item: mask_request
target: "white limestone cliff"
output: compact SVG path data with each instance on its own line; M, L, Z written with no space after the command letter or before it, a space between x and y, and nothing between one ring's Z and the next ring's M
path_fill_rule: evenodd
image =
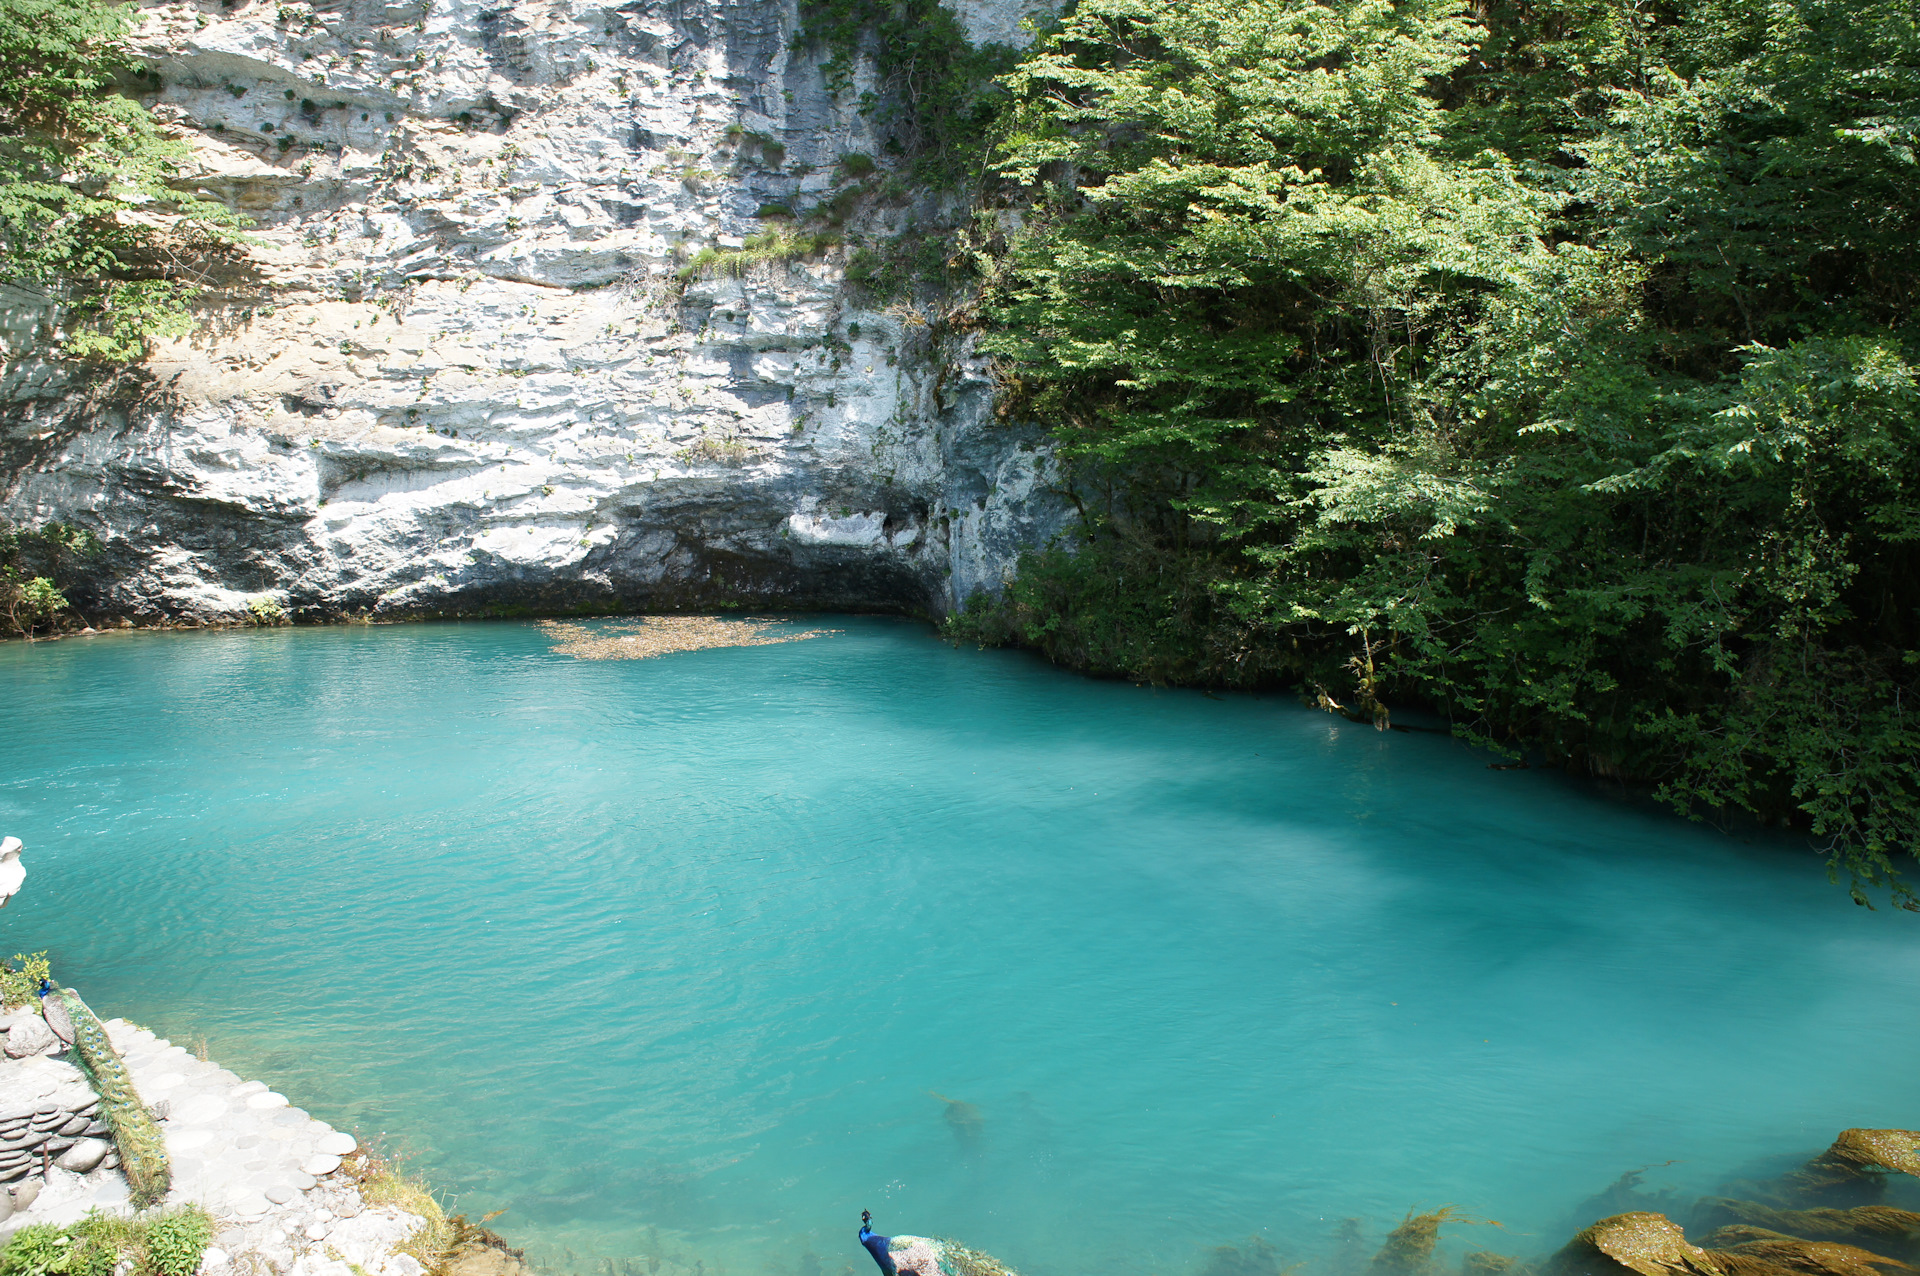
M844 283L844 248L680 286L674 275L699 249L735 247L763 228L768 204L804 213L845 186L840 156L885 152L875 121L823 84L819 51L796 50L794 0L350 0L315 7L264 0L173 0L145 8L139 43L161 79L154 112L194 146L197 185L256 219L245 261L223 275L198 333L160 348L136 377L91 378L44 355L54 317L40 297L0 291L0 517L26 526L57 518L89 526L104 542L88 606L128 616L223 619L266 597L296 614L431 614L522 607L772 604L945 610L999 581L1021 548L1046 541L1066 522L1044 436L994 420L990 371L965 339L915 307L863 308ZM1018 0L971 0L958 8L979 39L1020 38ZM866 213L897 233L930 210L926 196Z

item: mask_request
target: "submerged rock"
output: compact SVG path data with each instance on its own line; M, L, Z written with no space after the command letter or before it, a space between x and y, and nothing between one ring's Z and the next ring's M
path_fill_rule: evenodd
M1687 1241L1682 1228L1660 1213L1629 1212L1602 1219L1584 1230L1549 1260L1544 1269L1546 1276L1619 1276L1628 1270L1643 1276L1730 1276L1710 1252Z
M1883 1196L1887 1172L1897 1172L1920 1177L1920 1132L1901 1129L1855 1129L1844 1130L1827 1150L1782 1178L1773 1194L1781 1204L1843 1207L1874 1204Z
M1888 1257L1910 1261L1920 1256L1920 1213L1883 1205L1860 1206L1850 1209L1818 1208L1803 1210L1777 1209L1755 1202L1723 1197L1705 1197L1697 1204L1693 1218L1696 1231L1713 1233L1705 1239L1711 1244L1734 1244L1736 1236L1754 1239L1749 1233L1786 1236L1818 1241L1837 1241L1858 1245Z
M1278 1251L1262 1237L1255 1235L1248 1238L1244 1248L1233 1245L1221 1245L1214 1248L1201 1272L1201 1276L1279 1276L1285 1269L1279 1261Z
M1457 1211L1450 1206L1432 1212L1416 1214L1410 1211L1402 1223L1393 1230L1374 1257L1369 1269L1373 1276L1410 1276L1430 1270L1441 1227L1444 1223L1457 1217Z
M979 1108L970 1102L956 1100L929 1090L928 1094L945 1105L944 1118L957 1139L964 1144L970 1145L977 1142L985 1121Z
M437 1270L440 1276L528 1276L531 1270L524 1257L524 1251L512 1248L501 1236L485 1227L471 1223L463 1216L455 1216L448 1221L453 1225L455 1239Z
M1752 1230L1762 1234L1727 1248L1710 1251L1729 1276L1885 1276L1889 1273L1912 1274L1913 1267L1853 1246L1829 1242L1808 1241L1766 1232L1761 1229L1740 1229L1744 1233Z

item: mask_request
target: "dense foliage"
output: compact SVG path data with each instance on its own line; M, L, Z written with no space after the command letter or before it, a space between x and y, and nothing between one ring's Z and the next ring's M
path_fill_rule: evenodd
M197 293L201 257L229 239L240 220L224 206L177 192L169 183L179 175L188 148L161 135L145 108L121 90L158 89L152 73L133 57L126 43L135 11L112 0L0 0L0 281L49 289L68 308L65 350L76 357L118 362L139 357L149 336L185 333L188 301Z
M1003 44L973 45L955 11L938 0L802 0L802 42L818 45L828 54L822 72L835 93L851 92L860 56L869 55L876 73L875 86L861 94L860 108L877 122L888 152L902 160L915 180L924 185L946 186L977 182L985 173L989 139L1008 95L996 77L1014 66L1015 52Z
M1920 842L1920 572L1920 322L1920 14L1908 0L1679 0L1656 8L1612 0L1501 0L1476 10L1451 0L1087 0L1004 81L1016 98L1002 171L1022 191L1004 251L986 255L985 343L1002 361L1005 412L1054 424L1086 519L1082 543L1030 555L1002 603L976 605L959 632L1031 643L1081 668L1178 682L1303 682L1329 707L1385 725L1394 698L1442 708L1465 735L1596 773L1654 780L1665 798L1693 810L1740 808L1812 829L1853 883L1914 897L1892 874Z
M201 1206L192 1204L131 1219L94 1212L72 1224L30 1223L17 1229L0 1250L0 1276L168 1276L191 1276L199 1268L214 1231L213 1220Z
M29 639L37 627L51 622L70 605L57 580L69 566L98 552L99 542L90 531L70 524L50 522L35 529L19 529L0 525L0 633L16 633Z

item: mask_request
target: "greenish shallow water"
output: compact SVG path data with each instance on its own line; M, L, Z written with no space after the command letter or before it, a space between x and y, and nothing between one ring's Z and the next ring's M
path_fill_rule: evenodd
M1724 836L1540 772L1489 772L1486 757L1435 735L1378 734L1274 698L1216 698L1076 679L1016 653L952 650L912 623L848 617L825 639L634 661L586 662L555 654L534 625L486 624L109 637L0 648L0 826L29 842L27 890L0 918L5 950L43 948L103 1014L126 1014L269 1081L319 1116L413 1151L416 1165L550 1268L799 1275L869 1270L851 1235L863 1205L885 1230L957 1235L1035 1275L1198 1271L1211 1247L1260 1233L1285 1256L1354 1257L1415 1205L1454 1204L1507 1225L1460 1239L1523 1255L1558 1245L1580 1202L1635 1166L1687 1193L1823 1145L1845 1125L1920 1125L1920 920L1853 908L1800 847ZM977 1106L979 1122L953 1122L935 1093ZM1334 1241L1349 1217L1368 1241Z

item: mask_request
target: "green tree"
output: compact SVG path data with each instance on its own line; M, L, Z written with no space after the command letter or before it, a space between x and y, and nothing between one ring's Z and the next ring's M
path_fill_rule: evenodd
M1920 456L1914 239L1920 228L1920 38L1910 6L1888 0L1684 4L1655 14L1616 4L1493 5L1479 18L1441 0L1088 0L1006 81L1016 96L1002 171L1030 191L1031 210L989 270L987 346L1002 358L1008 411L1052 422L1087 516L1082 545L1030 557L1001 605L974 608L961 630L1028 641L1082 667L1182 681L1303 681L1324 705L1386 725L1390 697L1414 697L1445 709L1464 735L1602 774L1650 780L1681 807L1738 807L1813 830L1860 889L1884 883L1920 842L1916 739L1904 714L1918 686Z
M0 280L45 288L64 307L65 351L73 357L113 362L138 358L149 336L181 334L189 329L188 304L198 292L206 255L231 244L242 219L222 205L176 189L189 150L184 143L164 137L131 93L158 90L157 76L134 57L126 42L136 11L110 0L0 0Z
M62 566L98 553L99 543L90 531L54 521L34 530L0 529L0 614L5 616L7 630L29 639L39 626L51 622L70 605L55 579Z

